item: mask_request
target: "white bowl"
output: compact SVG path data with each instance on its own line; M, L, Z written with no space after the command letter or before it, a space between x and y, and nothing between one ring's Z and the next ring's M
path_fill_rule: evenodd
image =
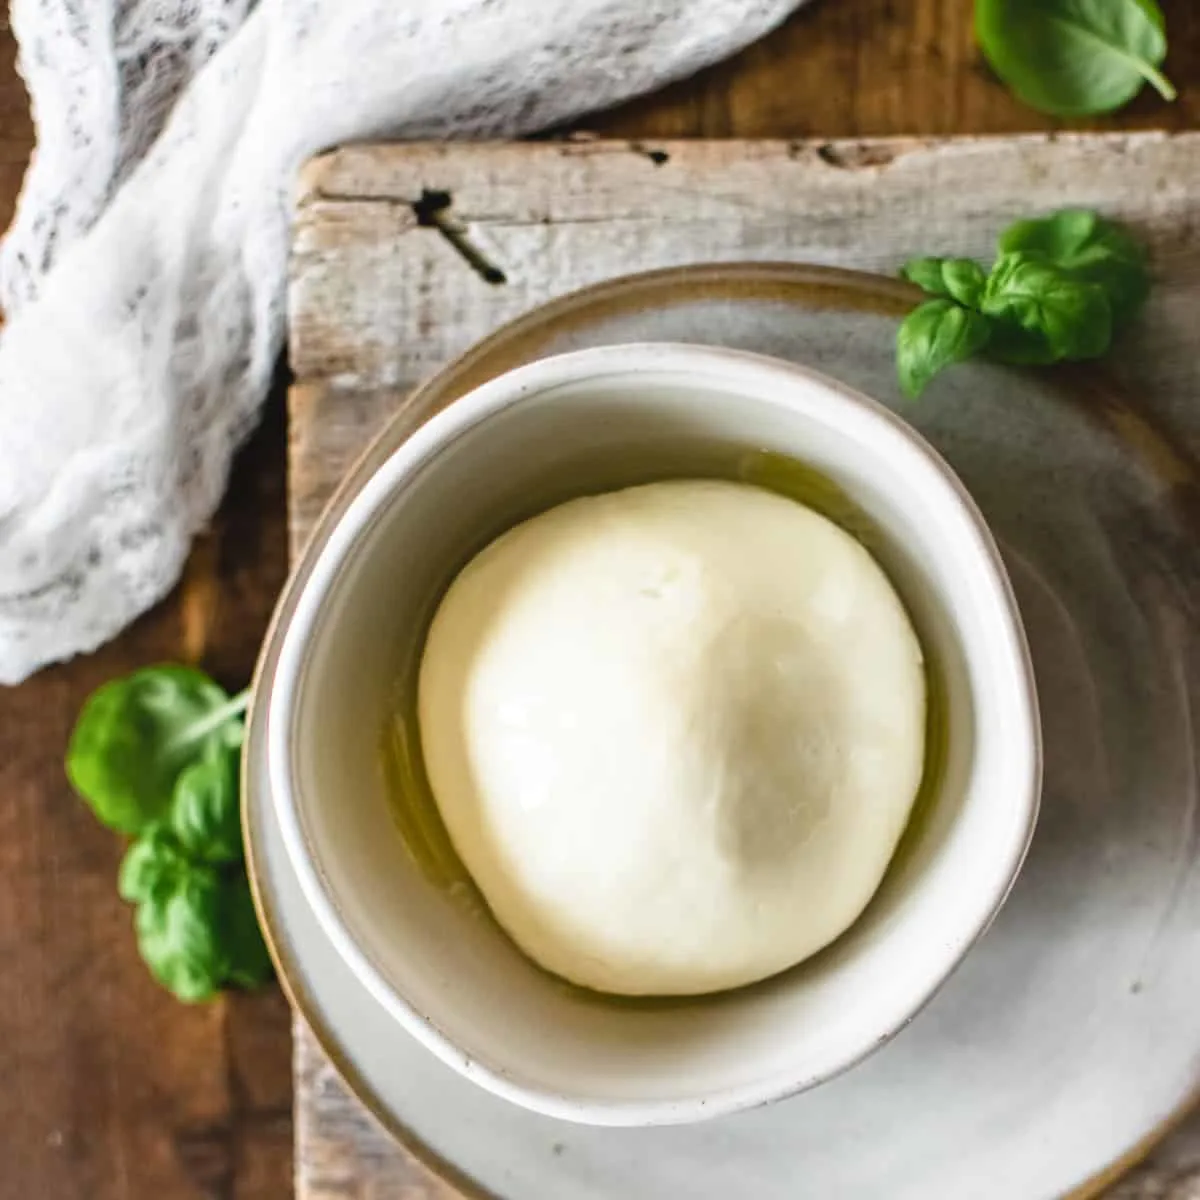
M777 1099L829 1079L889 1040L929 999L994 917L1015 878L1035 825L1041 774L1040 736L1031 666L1020 619L998 551L979 513L947 465L906 425L879 405L829 379L779 361L720 348L652 344L603 347L542 360L490 381L430 420L379 469L349 506L317 560L284 636L274 687L266 701L270 789L288 851L308 900L341 956L397 1021L396 1037L412 1035L462 1074L505 1098L555 1117L596 1124L634 1125L695 1121ZM570 988L530 963L491 920L428 880L399 838L381 762L384 730L440 592L467 558L515 521L568 497L672 474L702 474L757 449L805 462L849 497L879 536L872 547L906 600L942 692L946 744L936 788L863 917L835 945L798 967L752 988L685 1002L617 1003Z

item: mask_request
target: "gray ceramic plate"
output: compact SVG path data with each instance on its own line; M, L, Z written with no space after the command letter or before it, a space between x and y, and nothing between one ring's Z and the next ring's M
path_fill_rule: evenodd
M1067 1194L1088 1195L1169 1123L1195 1092L1200 1074L1200 880L1197 859L1195 718L1189 698L1200 677L1198 496L1192 467L1094 373L1075 371L1028 376L975 365L947 374L918 405L900 402L893 380L894 321L912 297L902 286L867 276L792 266L725 266L662 272L601 286L544 308L496 335L420 392L388 427L334 500L331 515L423 418L481 378L534 357L583 346L631 340L689 340L742 347L810 364L900 409L949 458L979 502L1005 551L1033 648L1045 731L1046 775L1041 821L1026 868L1000 919L937 998L894 1042L844 1077L790 1101L700 1126L643 1130L592 1129L554 1123L493 1098L444 1067L393 1024L344 967L307 908L283 850L262 780L262 721L253 713L247 751L247 823L261 912L290 993L351 1085L384 1124L430 1159L453 1165L460 1188L510 1200L629 1200L832 1197L842 1200L1047 1200ZM296 591L284 598L260 665L258 689L270 688L278 635Z

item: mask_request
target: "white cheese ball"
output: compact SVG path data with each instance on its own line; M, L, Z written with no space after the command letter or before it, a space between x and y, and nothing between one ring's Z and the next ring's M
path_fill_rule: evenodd
M825 947L854 922L879 885L918 792L924 761L925 685L920 644L889 579L859 543L830 521L792 500L752 486L722 481L669 481L568 502L505 533L465 567L443 598L429 632L418 677L421 744L433 794L454 845L500 925L533 960L574 983L613 994L682 995L729 989L776 974Z

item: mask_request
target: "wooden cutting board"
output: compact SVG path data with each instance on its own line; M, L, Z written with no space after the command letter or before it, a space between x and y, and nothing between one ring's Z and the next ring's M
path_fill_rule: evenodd
M1172 287L1200 275L1192 217L1200 190L1200 135L1134 135L852 142L690 142L639 144L591 141L522 144L367 146L344 149L310 163L301 182L293 250L289 313L291 354L289 517L293 557L348 466L412 388L497 326L555 295L619 274L681 263L744 259L812 261L891 272L906 256L929 252L987 257L997 233L1010 219L1073 203L1124 216L1172 263ZM300 1200L363 1197L452 1200L462 1195L390 1139L344 1087L301 1019L295 1023L296 1184ZM1108 1194L1118 1200L1200 1200L1200 1120L1192 1118ZM1144 350L1180 353L1179 329L1143 330ZM1187 428L1179 413L1158 413L1168 427Z

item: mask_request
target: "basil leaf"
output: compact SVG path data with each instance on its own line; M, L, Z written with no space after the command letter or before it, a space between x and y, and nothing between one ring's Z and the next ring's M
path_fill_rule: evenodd
M902 388L908 396L916 398L940 371L953 364L968 359L987 345L991 334L989 322L977 312L962 307L947 299L935 299L926 302L909 314L901 325L897 337L897 369Z
M226 962L226 981L238 987L249 988L260 986L273 976L273 965L260 929L248 880L243 875L226 882L223 897L222 939Z
M1108 350L1112 337L1112 315L1107 296L1101 287L1074 278L1041 256L1015 253L1000 256L989 278L980 310L999 327L988 352L1002 361L1031 364L1046 364L1065 359L1074 360L1099 357Z
M226 984L247 988L259 986L273 976L273 966L258 924L248 879L240 867L235 873L189 859L168 829L157 825L131 846L122 863L118 886L122 897L136 904L135 926L140 953L156 979L179 998L189 1003L208 999Z
M978 263L966 258L919 258L908 261L901 271L901 275L932 295L951 299L967 307L977 307L984 291L987 276Z
M174 891L187 871L189 865L173 836L164 826L153 826L130 845L122 861L118 876L118 892L123 899L133 903L165 899Z
M243 697L231 701L225 691L201 671L189 667L168 665L146 668L100 687L86 702L72 734L65 761L68 777L102 823L120 832L134 835L161 817L166 809L178 774L190 761L241 741L243 723L237 718L246 704Z
M1041 254L1076 278L1102 287L1107 294L1114 319L1118 324L1130 319L1146 300L1150 287L1145 253L1136 241L1120 226L1088 210L1064 210L1042 219L1018 221L1008 228L998 241L1001 254L1017 252Z
M215 864L234 862L242 858L239 786L239 754L235 751L222 748L215 753L184 768L175 783L168 819L170 827L185 853L198 860Z
M1159 69L1167 54L1165 21L1157 0L976 0L976 32L981 48L995 71L1020 99L1039 111L1062 116L1077 116L1111 112L1131 100L1148 81L1166 100L1174 100L1176 91Z
M222 897L222 884L213 868L191 864L168 894L148 898L138 905L135 920L139 951L154 977L180 1000L191 1003L207 1000L217 992L225 976L227 961L218 932Z

